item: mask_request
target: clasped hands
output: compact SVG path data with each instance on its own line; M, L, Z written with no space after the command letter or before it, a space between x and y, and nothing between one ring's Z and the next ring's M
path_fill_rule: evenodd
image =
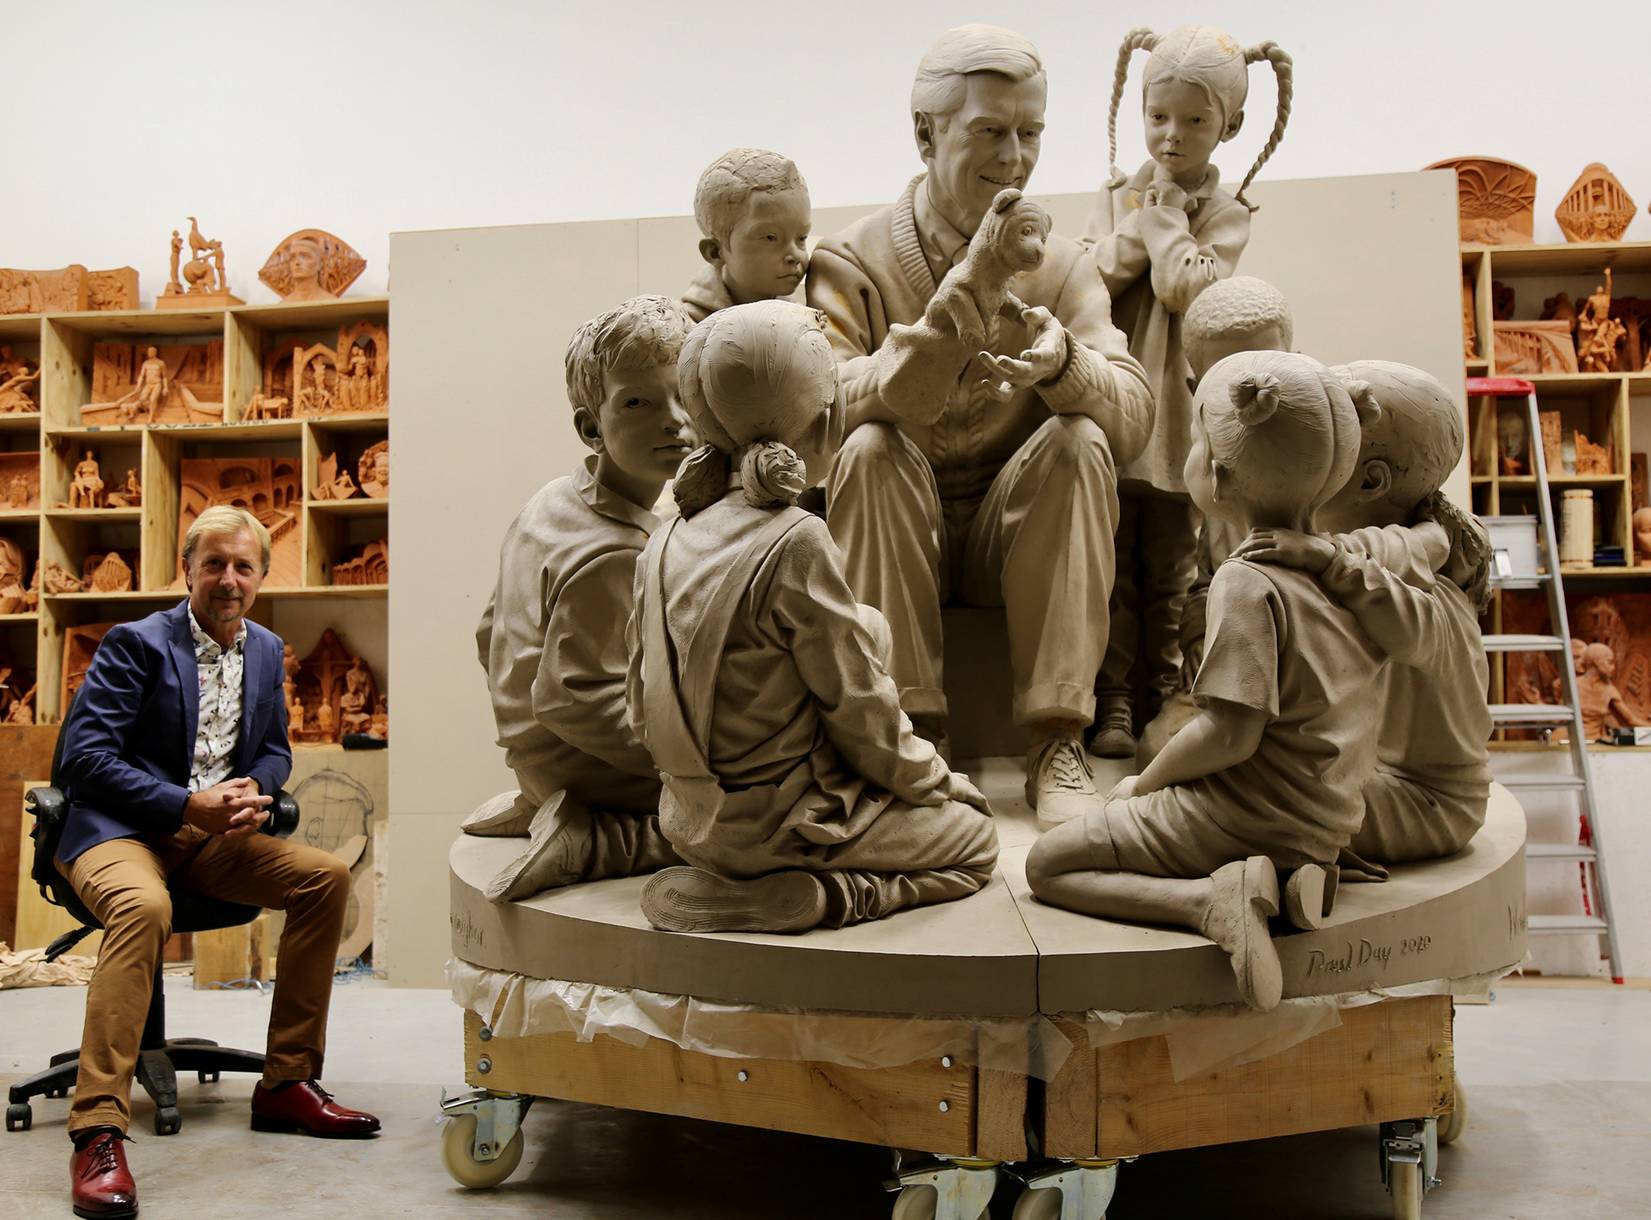
M185 823L199 827L210 834L231 837L257 832L268 818L272 797L261 794L255 780L244 777L227 780L190 795L185 805L183 818Z

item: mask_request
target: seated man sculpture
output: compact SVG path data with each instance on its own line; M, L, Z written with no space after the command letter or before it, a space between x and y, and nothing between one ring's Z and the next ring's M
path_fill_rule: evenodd
M62 748L61 770L70 803L56 863L106 930L87 996L78 1072L68 1127L76 1148L71 1167L73 1209L81 1216L134 1215L138 1202L122 1145L131 1116L129 1097L154 978L171 921L171 883L203 896L284 910L265 1070L251 1101L253 1128L342 1137L370 1135L380 1127L375 1117L338 1106L319 1085L336 954L349 901L350 873L340 860L323 850L257 833L292 765L282 693L282 642L247 617L269 565L270 537L256 517L239 508L218 505L202 512L184 537L187 600L133 623L115 625L104 637L75 699Z
M855 596L884 612L892 632L891 674L919 734L945 746L947 703L943 690L941 605L955 596L972 605L1005 606L1014 689L1011 716L1033 732L1027 763L1027 797L1048 822L1079 816L1098 801L1080 735L1093 719L1095 678L1106 646L1117 512L1116 468L1140 451L1150 428L1152 401L1144 374L1111 321L1108 296L1092 262L1073 241L1050 235L1035 269L1014 274L1008 289L1026 307L1010 322L981 307L970 273L951 276L1001 191L1023 189L1038 159L1046 94L1045 72L1034 46L1010 30L976 25L950 30L923 56L910 104L917 148L928 169L894 202L818 245L809 269L807 298L824 313L845 390L848 436L827 483L828 520ZM944 401L913 410L900 378L932 379L938 366L951 390Z
M636 559L657 521L651 509L688 449L691 432L677 389L677 359L691 324L675 301L645 295L627 301L579 328L566 351L566 377L575 430L593 452L581 469L550 482L532 497L509 528L500 549L498 582L476 633L480 660L488 675L500 744L521 792L479 808L463 825L470 834L529 834L530 844L495 879L487 893L495 902L513 900L581 880L650 872L676 859L658 830L658 770L625 719L626 623L630 615Z

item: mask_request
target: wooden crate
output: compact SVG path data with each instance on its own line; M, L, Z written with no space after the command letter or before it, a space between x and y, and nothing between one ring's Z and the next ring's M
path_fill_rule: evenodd
M1162 1035L1074 1053L1046 1090L1041 1118L1046 1154L1058 1157L1121 1157L1372 1124L1390 1120L1441 1115L1453 1107L1452 1001L1446 995L1386 1001L1343 1010L1341 1025L1269 1058L1175 1082L1166 1039ZM1087 1043L1080 1027L1062 1026L1080 1047Z

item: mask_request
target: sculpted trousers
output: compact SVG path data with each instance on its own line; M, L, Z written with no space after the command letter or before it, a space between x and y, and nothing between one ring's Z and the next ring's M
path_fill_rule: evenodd
M848 580L857 598L883 611L894 637L890 671L909 716L944 716L941 604L954 592L968 605L1005 606L1014 686L1013 719L1023 724L1060 719L1087 723L1093 718L1095 678L1106 648L1118 510L1115 469L1108 441L1099 426L1085 416L1063 415L1046 420L997 473L983 499L942 502L933 468L916 444L892 424L863 424L848 436L828 480L828 524L844 554Z
M77 894L104 926L104 937L88 992L69 1132L106 1124L126 1131L130 1120L129 1096L156 970L172 926L169 880L193 894L287 912L280 944L263 1079L266 1085L321 1076L335 959L347 909L351 875L341 860L319 849L258 833L226 839L187 825L175 834L106 841L83 852L64 871Z
M1363 787L1366 810L1364 822L1352 842L1352 850L1367 859L1388 865L1450 856L1463 849L1484 824L1488 793L1472 797L1454 796L1408 780L1380 766Z
M606 774L593 783L588 775L574 779L554 760L533 761L514 756L510 760L522 792L516 804L529 818L556 792L565 788L581 802L590 813L594 851L586 880L641 875L681 862L660 831L658 816L660 785L658 778L635 777L603 764Z
M1183 609L1196 574L1198 513L1187 499L1124 489L1120 496L1117 570L1109 608L1111 628L1098 689L1101 695L1133 700L1137 692L1145 698L1143 725L1177 686L1182 660L1180 633Z

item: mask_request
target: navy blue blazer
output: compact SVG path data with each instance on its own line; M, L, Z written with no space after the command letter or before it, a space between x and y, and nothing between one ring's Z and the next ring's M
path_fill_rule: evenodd
M90 847L111 839L174 833L182 826L199 720L199 679L187 602L111 629L103 639L75 699L63 743L59 778L69 803L57 859L65 866ZM288 779L292 761L283 688L283 643L276 634L248 620L244 654L242 713L231 775L252 777L265 795L273 795Z

